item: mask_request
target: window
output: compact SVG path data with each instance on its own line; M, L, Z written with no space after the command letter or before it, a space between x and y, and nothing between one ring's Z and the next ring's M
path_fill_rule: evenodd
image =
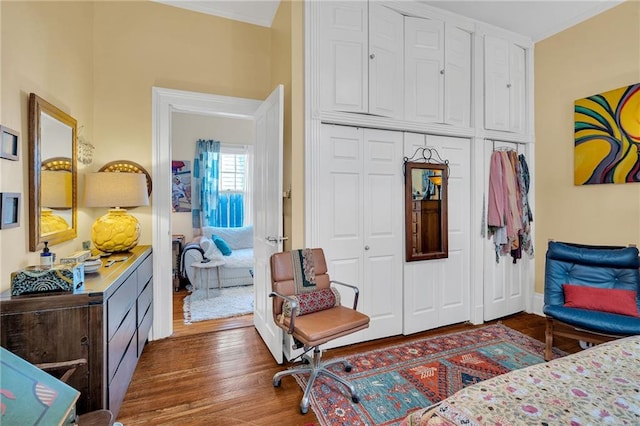
M224 227L242 227L244 223L247 188L247 154L243 153L231 152L223 146L220 155L218 207L217 226Z

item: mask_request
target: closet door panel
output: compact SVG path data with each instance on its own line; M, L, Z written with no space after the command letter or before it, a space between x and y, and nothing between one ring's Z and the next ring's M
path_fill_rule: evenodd
M448 124L464 127L470 127L471 91L471 34L449 24L446 27L445 37L444 114L444 122Z
M486 129L509 131L509 104L510 100L509 96L509 46L508 41L490 36L485 36L485 41L484 45L485 53L485 125Z
M319 203L324 208L319 221L321 240L321 246L325 251L329 268L334 279L359 285L362 281L362 250L363 240L361 218L363 213L362 196L362 133L358 129L344 126L322 125L321 136L323 147L320 151L322 157L320 162Z
M448 223L449 257L442 262L444 285L442 285L441 297L440 318L441 325L467 321L470 317L470 220L469 213L471 209L470 200L471 182L470 139L427 135L427 146L432 146L437 149L441 156L449 161L448 196Z
M364 129L364 199L365 213L363 217L364 231L364 277L362 297L364 310L371 318L371 325L367 335L370 340L402 333L402 245L404 238L402 225L403 211L402 171L401 167L403 155L402 144L402 133L390 131Z
M369 113L382 116L400 119L403 117L403 49L404 39L402 15L376 2L369 2L370 32L369 30Z
M496 262L495 247L492 239L485 239L484 282L484 320L487 321L525 310L525 282L528 272L529 263L524 257L513 264L511 256L502 256ZM485 168L485 185L488 189L491 156L494 148L499 149L518 149L518 144L495 141L486 143L484 160Z
M509 75L510 79L509 96L509 101L510 109L509 113L510 123L509 121L510 130L514 132L525 133L526 107L526 95L525 91L526 85L526 67L525 50L517 45L510 45L509 54Z
M405 120L427 123L443 121L443 106L444 68L444 23L440 21L421 18L405 17L405 67L404 71L405 81Z
M404 140L405 156L411 157L420 146L436 149L442 159L449 161L450 171L448 185L448 229L449 247L448 258L404 263L404 302L403 315L404 319L403 332L407 334L465 321L470 318L470 220L468 212L470 211L471 166L470 159L470 139L405 133Z
M367 112L368 106L368 11L367 2L323 2L319 5L320 23L320 50L319 73L321 90L320 95L320 105L322 110L333 111Z

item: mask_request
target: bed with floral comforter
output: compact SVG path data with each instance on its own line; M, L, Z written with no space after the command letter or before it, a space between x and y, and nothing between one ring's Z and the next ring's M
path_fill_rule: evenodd
M405 426L464 425L522 425L526 424L547 425L599 425L603 424L640 425L640 335L626 338L599 345L576 354L501 375L465 388L435 406L419 410L411 414L401 423Z

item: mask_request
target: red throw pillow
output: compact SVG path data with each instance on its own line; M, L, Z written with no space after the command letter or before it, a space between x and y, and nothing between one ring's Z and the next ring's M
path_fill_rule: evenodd
M563 284L565 300L565 307L579 308L618 314L636 317L640 317L637 305L637 295L636 291L630 290L601 288L568 284Z

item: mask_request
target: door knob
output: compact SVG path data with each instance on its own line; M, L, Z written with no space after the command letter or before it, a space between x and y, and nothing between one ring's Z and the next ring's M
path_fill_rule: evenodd
M288 240L288 237L274 237L268 236L264 238L269 242L277 242L279 243Z
M367 250L371 249L370 248L370 246L369 245L365 245L364 249Z
M369 55L370 59L374 59L375 58L375 54L373 53Z

